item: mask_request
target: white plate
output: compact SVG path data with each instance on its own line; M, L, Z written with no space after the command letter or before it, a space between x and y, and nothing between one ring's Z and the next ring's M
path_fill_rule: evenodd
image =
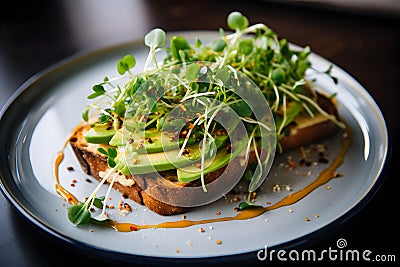
M255 253L266 246L288 246L300 242L309 242L313 235L332 226L337 222L351 215L361 207L360 202L365 201L378 180L386 158L388 146L387 130L382 115L375 102L359 83L336 65L332 73L340 80L336 87L327 76L318 76L317 85L328 94L337 93L339 112L353 130L354 140L338 172L342 172L345 176L329 181L329 191L324 184L306 197L292 205L271 211L251 220L222 222L179 229L152 229L121 233L105 227L75 227L67 219L67 205L55 192L55 183L52 177L53 160L69 133L81 120L81 112L88 103L86 97L90 92L92 85L100 81L106 76L117 76L116 61L127 53L134 54L138 62L135 71L139 71L147 55L147 49L139 41L77 56L67 60L40 73L25 83L1 113L0 130L0 150L1 188L7 197L25 216L39 227L67 242L112 255L175 258L200 258ZM288 194L298 190L311 182L326 165L303 167L287 172L286 162L287 154L277 158L267 180L262 187L262 192L258 195L259 203L265 206L267 201L274 203ZM60 167L60 182L81 200L88 195L96 184L84 181L88 176L81 171L71 149L67 147L64 161ZM126 216L119 215L117 209L111 210L111 216L121 222L153 224L168 221L181 220L181 215L166 217L160 216L129 200L123 200L131 204L134 210ZM233 199L229 196L210 205L194 209L186 214L186 219L195 220L234 215L237 203L226 204ZM324 142L328 147L330 161L340 148L340 136L338 135ZM315 68L325 70L333 64L313 53L310 58ZM208 32L181 32L192 41L199 37L206 42L212 34ZM290 186L293 191L273 192L273 186L277 183ZM122 198L120 193L113 190L111 204L117 207ZM295 150L292 154L295 163L299 153ZM75 172L67 171L66 166L74 166ZM72 179L78 180L75 187L70 186ZM216 240L221 240L223 244L216 244ZM201 226L205 232L197 231Z

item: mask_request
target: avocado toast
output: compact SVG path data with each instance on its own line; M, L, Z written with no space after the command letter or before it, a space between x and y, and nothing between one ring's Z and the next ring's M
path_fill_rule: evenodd
M143 72L137 75L131 72L137 61L131 54L118 61L117 68L121 77L114 79L105 78L102 82L93 86L93 92L88 98L97 100L82 112L85 122L71 134L70 143L83 170L103 183L108 183L124 195L162 215L182 214L192 207L200 205L188 188L200 188L204 195L216 188L223 188L221 192L231 189L237 180L229 181L229 176L245 177L249 182L249 193L254 192L268 173L276 148L279 153L325 139L344 125L339 121L336 107L332 98L315 91L311 82L305 80L306 71L312 67L308 59L310 49L292 50L285 39L279 40L276 34L264 24L249 25L247 18L238 12L233 12L228 17L228 27L235 32L227 34L221 30L220 37L205 45L199 40L194 44L189 44L183 36L173 36L165 49L166 37L162 29L154 29L145 36L145 43L150 49ZM156 53L161 50L166 51L167 55L161 63L156 60ZM255 95L256 103L247 96L250 89ZM97 196L95 191L85 202L89 203ZM235 115L223 117L229 108ZM129 78L123 85L117 85L123 78ZM112 99L105 105L99 100ZM96 111L95 115L89 116L92 109ZM327 70L321 75L331 75ZM102 220L104 215L96 218Z

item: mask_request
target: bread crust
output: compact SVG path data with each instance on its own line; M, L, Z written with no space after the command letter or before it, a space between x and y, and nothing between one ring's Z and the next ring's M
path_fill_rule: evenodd
M171 205L163 202L153 197L158 194L170 198L177 197L173 194L165 195L169 186L191 187L200 186L199 179L189 183L183 183L177 182L176 175L170 171L165 171L158 174L154 173L127 176L128 179L132 179L136 182L130 186L126 186L118 182L114 183L113 187L117 190L122 193L124 197L129 198L140 204L161 215L168 215L181 214L188 211L189 207L183 207ZM86 142L82 135L84 130L90 127L90 125L83 125L82 127L78 127L71 136L69 142L78 161L84 172L100 181L102 179L100 173L106 171L108 167L106 157L97 151L97 147L107 147L104 145L93 145ZM290 130L290 134L279 141L284 151L290 150L313 143L317 142L334 134L339 129L331 120L326 120L301 129L295 124L289 125ZM323 96L318 97L318 103L327 113L337 115L336 107L330 99ZM138 185L139 180L151 181L156 185L154 190L159 190L159 192L151 192L151 196ZM205 176L205 183L209 184L219 178L225 171L224 167ZM254 153L252 153L249 158L248 165L256 161ZM238 172L242 167L237 161L234 165ZM160 178L160 174L163 177L168 177L168 179Z

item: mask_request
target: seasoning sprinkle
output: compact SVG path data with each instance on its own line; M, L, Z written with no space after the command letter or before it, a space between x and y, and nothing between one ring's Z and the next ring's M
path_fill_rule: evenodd
M332 186L329 185L325 186L326 191L327 190L330 190L332 188L330 187Z

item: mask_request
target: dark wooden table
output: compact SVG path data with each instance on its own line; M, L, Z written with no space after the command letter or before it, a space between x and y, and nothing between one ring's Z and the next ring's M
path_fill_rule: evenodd
M318 8L301 5L279 4L266 1L171 1L160 3L156 1L67 1L13 1L7 9L3 8L0 14L0 108L4 105L13 92L30 77L45 68L73 54L141 38L152 28L161 27L168 31L177 30L216 30L221 26L225 27L226 15L233 10L239 10L249 17L251 23L263 22L293 43L303 46L310 45L313 51L340 66L361 83L377 102L386 118L391 142L391 154L385 168L384 176L378 190L360 211L311 242L303 246L309 249L327 249L335 246L338 238L345 238L352 249L369 249L375 254L396 255L396 261L400 261L399 244L398 216L399 174L399 152L400 122L400 100L400 32L398 27L400 14L396 12L378 12L374 10L349 10ZM24 217L0 194L0 266L54 266L59 263L65 266L83 265L100 266L110 265L109 261L75 249L68 244L62 243L38 228ZM124 265L112 261L113 266Z

